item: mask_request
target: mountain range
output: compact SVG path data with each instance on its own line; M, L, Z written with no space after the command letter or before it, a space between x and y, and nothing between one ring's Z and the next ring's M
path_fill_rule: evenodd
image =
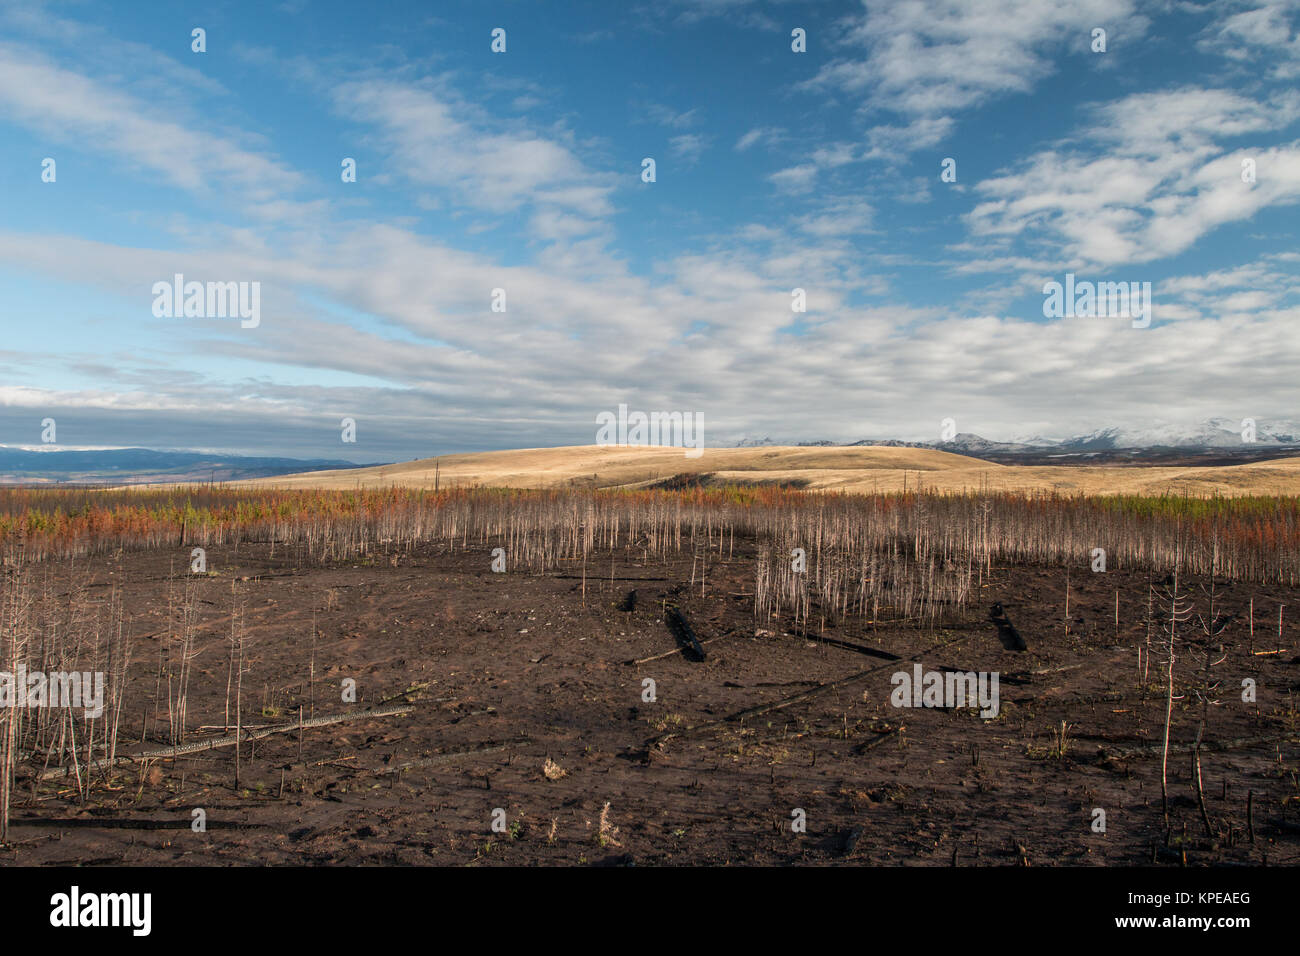
M1143 428L1110 427L1062 439L1037 435L1010 441L991 440L972 433L959 433L947 441L915 441L869 438L848 442L743 438L734 447L791 446L879 446L937 449L1002 464L1041 465L1060 464L1227 465L1300 455L1300 424L1287 421L1254 422L1253 440L1247 440L1249 423L1215 417L1193 425L1155 423ZM221 482L382 464L338 460L240 456L208 452L138 448L67 449L0 445L0 484L73 484L106 485Z
M957 433L952 439L933 441L904 441L892 439L866 439L844 443L825 441L799 441L792 444L811 446L851 445L931 448L1008 464L1229 464L1300 455L1300 424L1284 421L1254 422L1251 436L1248 421L1213 418L1191 425L1156 423L1144 428L1109 427L1063 439L1038 436L1005 442L987 439L972 433ZM788 444L765 439L741 439L737 447Z

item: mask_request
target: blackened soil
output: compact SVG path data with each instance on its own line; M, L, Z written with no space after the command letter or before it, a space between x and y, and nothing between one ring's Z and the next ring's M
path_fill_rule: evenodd
M22 767L10 845L0 850L0 864L793 864L978 865L1300 863L1299 590L1222 583L1218 609L1237 618L1220 635L1226 657L1202 680L1205 651L1193 621L1178 632L1172 743L1190 745L1205 711L1204 749L1200 772L1209 836L1198 804L1193 756L1176 750L1168 761L1169 825L1164 824L1160 783L1167 657L1155 631L1147 664L1146 573L1073 571L1068 588L1064 569L995 568L961 616L934 626L853 618L797 633L790 620L754 618L754 560L739 554L693 578L691 556L665 564L629 551L542 575L492 572L490 549L394 556L321 569L263 548L208 552L210 574L195 585L200 630L188 705L187 741L224 735L233 600L241 604L246 666L242 695L244 725L278 725L298 719L409 701L409 712L276 735L243 745L237 787L233 747L121 767L94 783L83 806L71 779L34 783ZM169 605L169 578L189 555L143 553L48 569L55 592L77 584L101 613L114 581L122 588L134 650L120 749L129 754L166 745L167 698L158 688L162 636L179 611ZM1000 673L1000 713L987 721L974 711L892 707L891 676L914 666ZM664 619L674 605L691 625L705 659L683 653ZM999 602L1028 649L1005 648L988 611ZM725 718L839 681L835 687L743 720ZM206 833L188 827L196 807L207 813ZM161 821L170 829L115 825L111 821ZM1246 677L1257 682L1257 702L1241 700ZM357 702L342 699L347 678L357 681ZM1204 709L1193 683L1206 683L1212 703ZM1094 831L1095 810L1105 812L1105 833Z

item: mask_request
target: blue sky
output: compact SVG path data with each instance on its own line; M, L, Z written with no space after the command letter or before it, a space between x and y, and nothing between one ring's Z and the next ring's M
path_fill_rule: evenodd
M60 445L142 445L375 461L477 449L593 443L596 414L619 407L702 413L707 443L765 436L786 440L937 437L941 421L999 440L1217 418L1298 419L1300 288L1300 1L1143 3L1120 0L863 3L688 0L633 2L299 3L0 4L0 444L38 444L43 417L56 418ZM1065 277L1153 284L1150 328L1115 317L1044 318L1042 285ZM195 282L260 282L261 321L154 317L152 286L178 273ZM357 421L357 444L340 443L341 418ZM807 312L791 311L791 289L806 289ZM343 158L356 159L357 182L340 181ZM807 32L807 53L790 49L795 27ZM206 53L191 50L193 28L206 30ZM643 158L655 158L656 182L641 181ZM490 50L496 27L506 30L505 53ZM956 160L956 182L940 179L944 159ZM43 159L56 160L56 181L42 182ZM496 288L506 290L506 311L490 309ZM1091 49L1096 28L1106 30L1106 52Z

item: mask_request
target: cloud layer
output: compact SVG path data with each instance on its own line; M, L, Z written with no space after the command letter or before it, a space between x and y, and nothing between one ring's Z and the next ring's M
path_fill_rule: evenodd
M0 158L30 181L16 197L13 224L0 232L0 271L20 333L0 357L0 442L31 443L50 414L67 444L139 444L339 457L338 419L357 419L361 459L409 458L453 450L592 442L597 413L618 407L702 412L707 440L933 438L943 418L993 439L1208 417L1293 417L1300 293L1293 212L1300 195L1300 99L1291 88L1296 4L1230 4L1149 19L1127 0L962 4L927 0L875 3L818 21L791 4L681 3L641 33L627 19L563 24L572 50L651 51L685 70L678 46L727 31L762 71L732 80L739 67L690 56L691 82L595 91L564 61L490 59L485 47L463 55L480 71L337 35L308 56L288 30L276 46L248 50L230 74L205 75L209 62L154 50L149 63L165 94L95 58L78 62L32 18L6 12L12 38L0 44L0 123L13 135ZM1139 331L1123 319L1044 319L1040 286L1069 272L1155 284L1154 323ZM149 289L179 272L196 281L260 281L263 317L256 330L218 319L155 319ZM1174 35L1225 69L1213 78L1165 67L1145 73L1132 51ZM1127 74L1094 66L1087 38L1100 25ZM1012 149L1000 149L994 125L1028 103ZM32 156L61 156L59 183L42 184ZM790 26L809 29L808 60L788 51ZM358 158L359 183L340 181L341 157ZM512 52L543 35L512 26ZM939 160L957 156L958 181L944 181ZM658 181L641 180L644 156L657 158ZM1264 69L1235 74L1248 51Z

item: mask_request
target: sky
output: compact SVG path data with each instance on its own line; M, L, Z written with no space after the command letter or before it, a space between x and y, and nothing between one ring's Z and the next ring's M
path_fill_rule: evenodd
M700 417L706 442L939 438L946 418L960 431L1002 440L1215 419L1300 420L1300 1L969 0L684 0L561 2L11 3L0 3L0 444L40 445L45 418L55 419L57 446L142 446L371 462L489 449L594 443L601 412L673 410ZM1149 323L1114 315L1046 315L1044 285L1076 281L1151 284ZM160 308L156 283L257 283L257 321Z

